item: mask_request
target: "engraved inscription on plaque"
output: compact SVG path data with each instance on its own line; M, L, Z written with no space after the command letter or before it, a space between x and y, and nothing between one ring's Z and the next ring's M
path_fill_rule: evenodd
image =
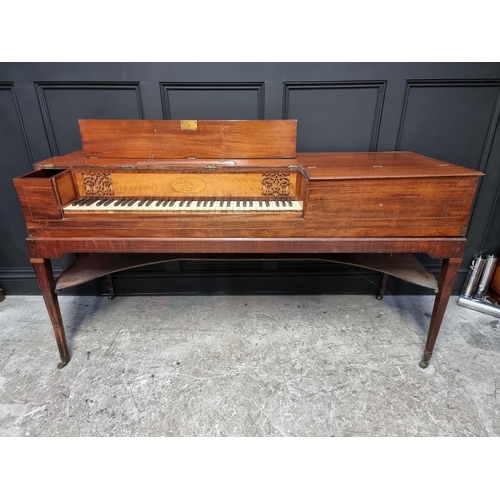
M290 174L262 174L262 195L267 196L286 196L290 195Z
M111 176L111 174L97 173L91 174L82 174L83 182L86 195L103 196L110 196L114 195L114 191Z
M181 177L174 180L171 185L172 189L178 192L187 193L192 193L199 192L205 189L206 185L204 181L198 178L192 177Z

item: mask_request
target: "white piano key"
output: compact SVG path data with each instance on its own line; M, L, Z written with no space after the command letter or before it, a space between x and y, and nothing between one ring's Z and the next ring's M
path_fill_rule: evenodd
M278 200L274 199L262 200L241 199L237 200L195 199L172 200L163 198L159 198L146 200L134 198L120 198L112 200L83 198L64 207L64 211L69 213L80 212L98 212L102 213L111 212L133 212L156 213L161 212L172 213L176 212L185 213L211 213L216 214L233 213L237 214L275 213L302 211L304 202L297 200Z
M149 199L143 204L142 205L137 207L139 211L148 213L154 211L156 203L157 200L153 200Z
M140 200L135 200L133 204L132 205L128 205L127 208L130 211L136 212L140 209L139 204L142 201Z
M195 211L199 211L199 208L197 208L197 201L195 200L188 200L186 204L186 211L191 212Z
M164 206L163 208L162 204L164 200L156 199L153 200L153 201L147 208L149 212L160 212L164 211Z
M95 204L100 200L96 199L91 203L89 205L88 201L84 203L81 202L84 200L78 200L80 201L71 204L67 207L68 211L86 211L91 210L91 207L96 205Z
M220 213L224 214L228 212L228 205L227 201L229 200L222 200L222 205L218 204L218 209L220 212Z
M108 208L103 204L106 202L102 202L102 199L101 202L99 202L95 203L92 207L88 207L94 212L97 212L102 213L106 212Z
M175 206L177 203L178 205L178 201L172 200L167 200L167 203L164 207L163 205L163 210L166 212L172 212L176 211Z

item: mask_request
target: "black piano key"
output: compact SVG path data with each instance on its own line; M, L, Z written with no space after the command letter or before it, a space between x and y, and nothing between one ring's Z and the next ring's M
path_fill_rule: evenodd
M219 206L219 207L223 207L224 205L224 201L220 201Z
M191 200L189 200L186 205L186 207L190 207L193 201Z
M108 206L116 200L110 199L106 201L103 204L103 206Z
M146 207L150 206L153 202L153 200L147 200L146 204L145 205Z
M261 199L259 202L259 207L263 207L263 202Z
M215 200L211 200L209 206L209 207L213 207L215 202Z
M120 204L119 206L124 206L128 205L128 201L129 201L128 199L124 199Z
M196 205L196 207L200 207L203 202L203 200L199 200Z
M279 209L279 201L275 201L276 208L277 206Z
M245 200L241 203L243 203L243 208L246 208L247 206L247 201Z
M266 200L265 203L266 203L266 207L270 207L270 202Z
M187 200L182 200L179 205L179 207L183 207L186 201Z
M206 200L203 202L203 206L204 208L207 207L207 206L209 202L210 201Z
M158 207L162 204L162 200L160 200L156 202L156 206Z
M287 201L289 207L293 207L293 203L291 201Z
M168 204L168 200L164 200L166 201L163 201L162 206L163 207L167 206Z
M282 202L282 207L286 207L286 201L282 201L281 204Z
M148 200L143 199L145 200L141 200L138 204L138 206L143 206L146 202Z
M170 207L172 207L176 202L177 201L173 200L167 205Z
M236 204L236 207L239 208L240 206L240 201L238 200Z
M231 202L229 199L226 203L226 207L230 207Z
M103 199L99 200L96 204L96 206L99 206L103 205L106 200L107 199Z
M137 201L136 199L132 199L127 205L128 206L132 206Z
M95 199L89 199L85 204L85 206L88 206L92 205L95 201Z
M249 207L252 208L254 207L254 201L249 201Z

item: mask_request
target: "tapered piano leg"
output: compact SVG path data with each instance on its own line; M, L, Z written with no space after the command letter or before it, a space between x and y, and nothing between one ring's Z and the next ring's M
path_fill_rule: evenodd
M377 300L381 300L383 297L386 289L388 277L388 274L386 273L381 273L381 281L379 291L376 297Z
M425 348L423 358L419 364L420 368L427 368L429 364L437 337L453 287L462 259L460 258L451 258L443 260L438 286L438 292L435 300L432 314Z
M109 294L108 298L109 300L113 300L115 297L114 283L113 282L112 276L111 274L107 274L106 277Z
M51 263L49 259L36 258L32 258L31 262L34 268L36 275L53 328L61 360L57 368L63 368L68 363L70 358L61 314L58 299L55 290L55 281L53 275Z

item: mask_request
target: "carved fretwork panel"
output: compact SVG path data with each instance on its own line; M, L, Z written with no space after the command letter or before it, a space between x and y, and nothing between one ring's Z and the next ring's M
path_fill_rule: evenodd
M290 174L262 174L262 195L267 196L286 196L290 195Z
M90 195L109 196L114 195L114 191L111 176L111 174L97 173L92 174L83 174L82 176L86 195Z

